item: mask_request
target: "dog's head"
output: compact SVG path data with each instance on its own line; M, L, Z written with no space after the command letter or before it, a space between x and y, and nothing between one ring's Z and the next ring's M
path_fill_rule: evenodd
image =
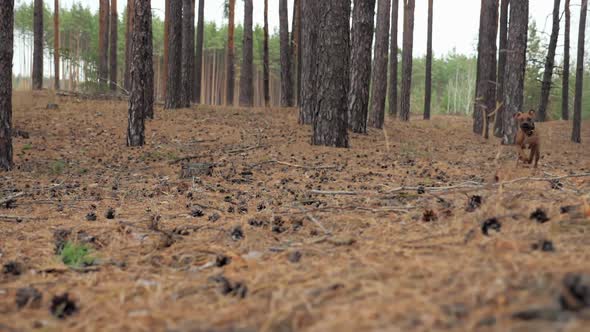
M524 131L528 136L532 135L535 129L535 118L536 112L532 109L528 111L530 112L522 113L524 112L519 112L514 115L514 117L516 120L518 127Z

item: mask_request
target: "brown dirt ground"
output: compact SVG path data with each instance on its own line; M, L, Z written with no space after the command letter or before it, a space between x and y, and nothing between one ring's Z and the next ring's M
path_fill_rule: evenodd
M420 194L415 190L387 193L398 186L446 186L467 183L491 183L525 177L540 177L590 172L590 148L570 143L570 124L563 122L541 124L543 144L539 171L515 167L514 149L472 136L469 118L437 117L428 123L417 119L409 123L387 121L386 130L351 136L351 150L309 146L309 128L296 125L296 109L250 109L202 107L175 111L156 110L156 119L147 123L145 148L125 147L126 103L117 101L86 101L43 94L21 93L15 97L14 127L30 132L30 139L15 138L16 171L0 174L0 199L14 192L24 192L11 209L0 208L0 215L27 217L20 222L0 219L0 264L17 261L25 267L20 277L0 273L0 330L169 331L425 331L441 330L524 331L552 330L584 331L590 324L583 314L554 319L523 321L510 318L515 311L556 306L561 281L567 272L590 273L590 221L588 215L559 214L561 205L587 204L590 178L570 178L561 180L562 189L553 189L547 181L524 181L495 187ZM98 265L84 270L68 269L55 254L54 232L59 229L71 230L70 241L91 241ZM181 180L179 164L171 164L176 158L197 155L193 162L214 162L213 175ZM53 317L49 309L52 296L68 291L79 307L79 312L63 321ZM41 305L16 309L16 289L30 285L44 293ZM209 279L221 275L247 286L246 298L221 294L219 285ZM498 216L503 228L487 237L480 232L482 221ZM556 252L533 251L530 245L544 238L553 241ZM546 210L551 221L540 225L528 217L538 206ZM466 212L469 195L482 195L484 204L474 212ZM311 189L355 191L358 195L312 195ZM231 258L231 263L223 267L210 266L220 254ZM245 238L232 240L231 231L240 225ZM114 221L104 218L109 206L117 210ZM584 124L583 142L590 142L589 124ZM296 250L303 255L298 263L288 261ZM47 102L58 102L59 110L45 110ZM205 216L192 218L191 212L200 206ZM86 221L86 214L95 210L97 221ZM150 228L154 217L160 216L159 224ZM215 222L208 218L216 212L221 217ZM261 227L251 226L248 221L259 221Z

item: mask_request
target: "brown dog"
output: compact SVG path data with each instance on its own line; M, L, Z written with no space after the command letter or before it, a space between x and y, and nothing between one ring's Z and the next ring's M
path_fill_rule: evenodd
M538 131L535 125L534 119L536 114L535 110L531 110L526 113L519 112L514 115L519 129L516 136L516 144L518 152L517 166L519 161L521 161L530 164L534 161L534 168L537 168L537 165L540 158L540 139ZM524 150L528 148L531 150L528 159L526 156Z

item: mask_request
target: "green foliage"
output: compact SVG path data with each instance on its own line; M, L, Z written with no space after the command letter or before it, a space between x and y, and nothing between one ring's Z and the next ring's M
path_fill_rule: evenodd
M92 252L91 248L86 245L78 244L70 242L67 242L62 250L60 254L60 258L63 263L71 267L78 268L92 265L95 261L95 258L91 256Z
M49 169L50 174L55 175L60 175L64 172L66 167L66 163L62 160L57 160L55 161L54 161L50 164Z

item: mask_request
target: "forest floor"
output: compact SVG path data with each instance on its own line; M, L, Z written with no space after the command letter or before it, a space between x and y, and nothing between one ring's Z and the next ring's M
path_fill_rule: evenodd
M579 310L590 304L590 209L590 176L571 176L590 173L590 123L583 123L583 146L570 143L570 124L561 121L539 124L543 141L540 168L516 167L514 148L472 135L470 118L439 116L428 122L416 119L407 124L387 119L385 131L371 130L368 135L351 135L351 149L311 147L309 126L299 126L295 109L249 109L206 107L172 111L156 109L156 119L147 123L145 148L125 147L127 115L125 101L92 101L20 92L14 99L15 153L16 170L0 176L0 331L42 330L121 331L520 331L587 331L590 324L589 310ZM181 178L182 158L191 156L192 167L209 163L198 175ZM81 264L63 264L77 254ZM58 109L45 109L48 103L57 103Z

